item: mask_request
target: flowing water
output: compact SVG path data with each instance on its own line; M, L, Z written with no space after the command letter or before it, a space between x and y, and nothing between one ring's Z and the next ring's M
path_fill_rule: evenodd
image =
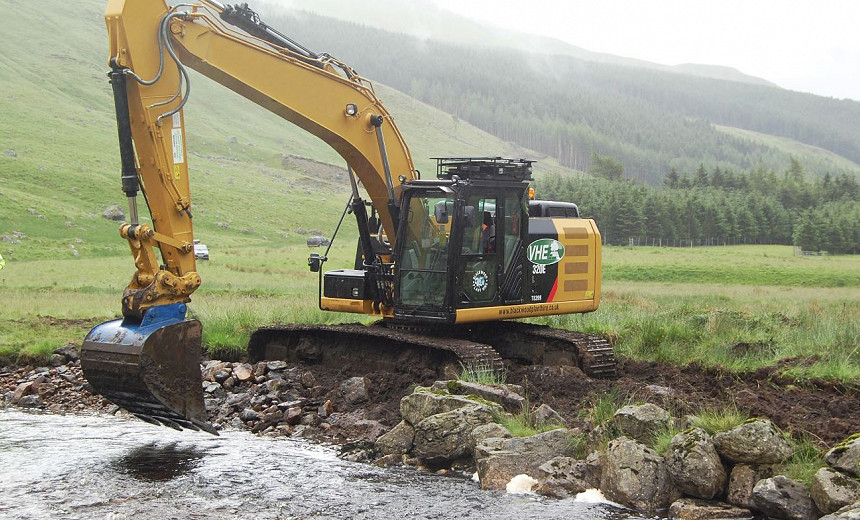
M0 518L29 519L235 519L395 519L400 518L431 519L633 519L628 513L605 505L484 491L466 477L437 477L406 468L382 468L339 460L334 449L292 439L259 438L243 431L225 431L220 437L155 427L137 420L108 416L64 416L0 410Z

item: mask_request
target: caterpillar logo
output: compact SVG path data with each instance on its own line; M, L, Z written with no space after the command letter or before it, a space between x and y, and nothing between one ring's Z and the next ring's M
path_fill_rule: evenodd
M565 249L563 245L557 240L546 238L533 241L527 248L527 257L530 262L534 264L545 265L551 265L559 262L564 256Z

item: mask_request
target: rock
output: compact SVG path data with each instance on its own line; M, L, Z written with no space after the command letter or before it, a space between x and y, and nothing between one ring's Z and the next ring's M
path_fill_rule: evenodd
M665 428L671 419L670 414L665 410L651 403L639 405L627 405L619 409L614 415L614 423L623 434L644 444L650 444L653 440L655 433L661 429Z
M502 490L513 477L519 474L538 475L539 467L551 459L565 454L569 448L571 439L569 430L563 429L558 429L532 436L506 439L498 438L488 438L475 447L475 456L478 473L482 489Z
M333 405L331 400L326 400L318 409L318 415L324 418L330 416L333 411Z
M213 380L218 383L222 383L231 376L230 373L225 370L218 370L212 374Z
M718 502L711 502L697 499L683 498L672 503L669 509L669 518L673 520L721 520L752 519L753 517L750 510Z
M53 351L54 354L58 354L64 357L66 362L73 362L78 360L80 356L80 352L78 346L74 344L70 343Z
M860 502L856 502L853 504L842 508L835 513L824 516L819 520L860 520Z
M302 415L303 411L302 407L298 406L295 406L288 408L284 414L284 420L287 424L292 425L297 425L301 420Z
M253 365L253 375L256 377L260 376L264 376L268 370L267 363L263 361L260 361Z
M252 432L257 433L262 431L271 426L275 425L280 422L283 418L283 414L277 410L273 412L265 413L260 415L259 418L252 428Z
M815 474L810 491L811 497L820 511L824 513L831 513L860 500L860 483L852 478L831 468L821 468Z
M753 489L753 501L755 508L770 517L788 520L813 520L819 517L819 512L808 491L803 485L784 476L781 475L759 481Z
M250 380L253 375L253 371L251 365L247 364L239 364L234 367L232 371L233 376L236 380L240 382L244 382Z
M220 390L221 389L221 385L220 385L216 382L203 382L203 389L205 393L207 393L214 394L216 390Z
M267 380L264 384L269 392L276 392L276 393L284 391L289 388L289 384L285 380L280 377L274 377Z
M18 385L15 390L12 397L11 402L13 405L17 405L21 399L25 396L30 394L32 390L33 385L33 381L28 381Z
M669 473L676 487L683 493L691 497L709 500L722 495L725 489L727 479L727 475L710 437L703 429L697 428L679 433L673 437L668 451L665 457Z
M4 155L11 158L15 158L18 156L17 152L11 149L8 149L4 150Z
M309 236L306 241L308 247L316 247L327 246L330 242L330 240L323 236Z
M339 390L341 396L348 404L356 404L364 402L369 399L369 394L370 380L366 377L352 377L343 382L340 387Z
M850 474L854 476L860 476L860 434L855 434L850 437L827 452L825 456L825 461L833 468Z
M600 484L600 474L593 471L593 466L587 461L564 456L554 458L539 466L536 475L541 484L535 491L539 494L559 498L565 498L572 497L588 489L597 488Z
M228 230L230 226L228 222L215 222L215 225L220 228L226 230L227 228Z
M340 412L332 413L328 419L329 424L344 433L350 438L370 447L375 451L375 446L374 444L379 437L386 433L387 429L384 425L377 421L366 419L364 410L358 410L346 413Z
M316 380L312 372L308 371L304 371L301 375L301 383L304 388L312 388L317 385ZM370 386L368 384L366 387Z
M727 502L734 505L745 508L755 508L752 498L752 492L755 485L758 481L773 475L773 470L771 466L763 466L743 464L736 464L731 471L727 488Z
M389 454L381 457L373 461L372 464L379 467L386 467L395 466L403 464L404 460L404 456L401 454Z
M451 394L460 395L473 395L485 400L499 404L507 411L514 413L519 412L526 402L525 398L515 391L511 389L512 385L504 385L494 386L456 380L435 382L431 389L436 390L445 391Z
M487 439L492 438L513 438L512 434L503 426L497 423L493 422L475 427L470 434L470 445L473 449Z
M107 219L115 221L122 221L126 219L124 211L117 205L115 204L108 207L102 212L102 216Z
M645 390L649 392L653 395L663 397L672 397L676 392L670 387L652 384L645 387Z
M400 413L402 418L411 424L415 425L426 418L436 414L447 412L466 406L476 404L476 401L464 396L434 393L425 388L420 387L412 393L402 398L400 404Z
M477 403L472 403L466 406L449 411L432 415L414 424L415 434L413 452L415 456L428 461L452 460L470 453L469 437L474 427L492 422L493 416L490 406Z
M225 405L231 408L235 411L239 411L249 406L250 405L251 395L247 393L238 393L228 396L225 402Z
M278 371L286 369L288 365L285 361L279 360L270 361L266 362L266 364L268 371Z
M376 447L383 455L391 455L396 454L400 455L409 453L412 450L415 432L414 428L406 421L402 421L392 429L379 437L376 442Z
M780 430L771 421L764 419L756 419L744 423L726 432L718 433L712 438L717 451L720 455L735 463L762 464L774 464L784 462L792 455L792 446Z
M241 411L239 416L241 420L245 422L256 421L260 419L259 413L251 408L246 408Z
M36 408L43 407L44 403L41 398L37 395L25 395L18 400L17 405L23 408Z
M566 421L554 410L546 404L542 404L532 412L532 418L536 426L540 427L557 425L562 426L567 426Z
M653 450L638 442L626 437L622 437L609 442L603 456L601 482L600 487L607 499L638 510L651 511L668 507L675 500L680 498L680 494L673 484L664 459Z

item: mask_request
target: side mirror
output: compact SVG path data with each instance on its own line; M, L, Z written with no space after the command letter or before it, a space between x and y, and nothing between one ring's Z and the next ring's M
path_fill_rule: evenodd
M308 259L308 265L311 272L319 272L321 268L322 263L324 262L325 258L320 256L318 253L312 253Z
M434 209L436 222L439 224L448 224L449 218L446 205L446 201L441 201L436 203Z
M465 206L464 208L463 219L464 217L463 227L473 227L475 222L475 206Z

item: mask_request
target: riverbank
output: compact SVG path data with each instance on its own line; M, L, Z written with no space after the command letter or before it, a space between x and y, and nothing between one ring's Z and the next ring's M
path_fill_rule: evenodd
M840 385L813 382L801 387L776 375L776 368L742 375L731 375L691 365L683 368L628 360L620 363L616 380L591 380L573 366L525 366L508 363L507 383L520 394L526 416L541 404L559 414L552 419L566 426L566 435L584 442L581 455L608 449L611 439L625 434L618 426L618 410L626 405L650 403L670 412L675 424L685 424L668 431L670 439L690 424L690 416L710 414L716 416L732 409L742 421L747 417L767 418L792 437L797 444L817 452L806 471L809 479L824 463L823 452L860 430L860 403L856 389ZM475 458L439 464L406 451L385 458L376 441L403 423L401 400L418 385L431 387L437 378L432 372L364 372L357 366L341 367L290 365L282 361L267 361L254 364L208 360L201 366L207 412L216 429L245 430L271 437L294 437L340 446L342 458L366 462L415 465L426 471L474 470L480 448L472 447ZM59 349L51 359L54 366L0 368L0 404L42 410L57 414L80 413L125 413L92 392L81 371L75 347L69 346Z
M679 416L733 407L751 417L765 417L794 436L805 436L821 448L830 448L860 429L860 388L821 381L806 381L802 386L777 375L779 366L739 375L690 365L680 368L672 365L621 360L615 380L593 380L571 366L525 366L508 363L506 382L522 386L532 406L547 404L559 413L569 426L587 431L594 426L590 410L610 398L616 409L626 404L653 402ZM296 435L334 444L370 439L381 428L391 428L400 421L399 402L415 385L430 386L436 379L433 373L364 372L360 367L290 366L278 360L251 365L213 360L203 364L204 388L211 420L220 427L246 428L275 435ZM92 394L81 372L75 347L59 348L51 366L7 366L0 368L0 396L3 404L42 409L55 413L110 412L116 408L99 396ZM245 420L230 412L248 408L258 415L247 413ZM265 415L281 411L267 420Z

